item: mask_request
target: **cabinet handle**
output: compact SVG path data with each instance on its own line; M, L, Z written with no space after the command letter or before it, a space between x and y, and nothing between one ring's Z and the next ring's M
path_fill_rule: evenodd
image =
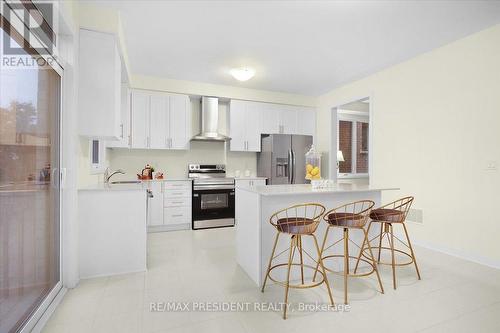
M181 204L184 202L178 201L174 201L171 203L176 204Z
M172 215L172 217L181 217L185 215L182 214L176 214Z
M172 148L172 138L169 138L169 148Z
M172 193L172 195L181 195L184 193L177 192L176 193Z
M147 137L147 147L150 147L150 137Z
M120 125L121 129L121 138L124 139L124 127L123 123Z

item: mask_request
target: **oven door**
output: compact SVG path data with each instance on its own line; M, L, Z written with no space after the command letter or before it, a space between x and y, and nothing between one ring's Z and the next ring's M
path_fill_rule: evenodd
M192 201L192 205L193 229L215 228L216 227L234 226L235 206L235 192L234 187L228 188L219 188L217 189L209 186L205 187L201 186L194 186Z

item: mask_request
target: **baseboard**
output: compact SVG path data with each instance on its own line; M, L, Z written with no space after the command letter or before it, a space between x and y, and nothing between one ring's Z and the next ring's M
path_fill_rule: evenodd
M191 224L189 223L184 223L182 224L165 225L153 226L148 226L147 231L148 233L163 232L171 231L186 230L190 230L191 228Z
M412 244L431 250L439 252L465 260L500 270L500 261L495 260L481 256L473 255L464 251L459 250L446 247L446 246L437 245L432 243L420 241L421 240L412 240Z
M31 333L40 333L43 329L49 320L52 315L55 311L57 307L61 302L63 298L67 291L67 288L63 287L56 296L47 308L46 310L37 322L31 331Z

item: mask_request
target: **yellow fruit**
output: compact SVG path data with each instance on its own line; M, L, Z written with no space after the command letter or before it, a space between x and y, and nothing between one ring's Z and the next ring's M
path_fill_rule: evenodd
M315 167L311 170L310 174L313 176L315 176L319 175L320 171L321 170L317 167Z
M314 166L310 164L307 164L306 167L306 171L307 173L311 173L312 169L313 171Z
M306 174L305 178L307 179L311 179L312 177L312 176L309 172L307 173Z

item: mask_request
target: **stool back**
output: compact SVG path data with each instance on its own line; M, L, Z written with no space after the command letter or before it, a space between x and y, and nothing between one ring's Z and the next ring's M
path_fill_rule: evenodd
M397 223L403 223L405 220L414 200L414 196L407 196L394 201L387 204L378 208L373 211L375 213L379 211L387 210L391 210L401 213L399 214L391 214L390 222Z
M293 234L310 234L315 232L319 224L321 217L327 209L323 205L316 203L305 203L291 206L274 213L270 218L270 222L278 231Z
M330 224L335 225L347 227L351 227L362 228L366 223L371 210L374 206L376 202L369 200L362 200L354 202L348 203L333 209L327 212L324 216L324 220Z

